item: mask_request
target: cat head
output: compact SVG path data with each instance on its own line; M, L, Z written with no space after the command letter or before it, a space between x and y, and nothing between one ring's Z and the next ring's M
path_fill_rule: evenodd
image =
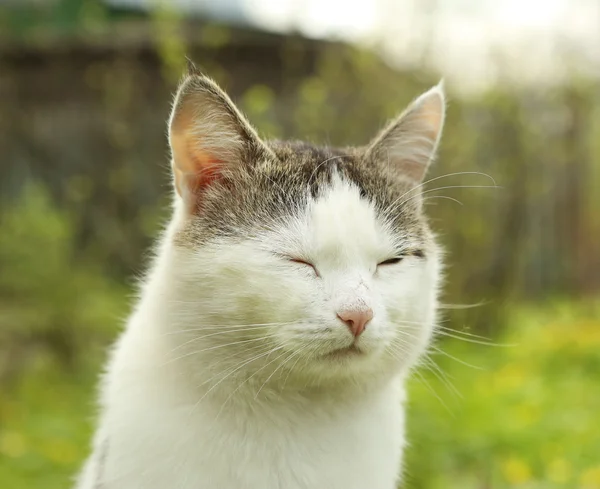
M168 323L178 356L185 355L189 361L218 378L246 378L249 384L269 379L269 387L300 379L306 384L373 377L407 370L427 347L434 325L440 263L439 251L422 212L421 184L440 140L445 111L444 93L441 84L423 94L366 146L342 149L315 147L304 143L263 141L221 89L208 77L192 72L181 82L168 126L177 206L167 242L169 261L166 269Z

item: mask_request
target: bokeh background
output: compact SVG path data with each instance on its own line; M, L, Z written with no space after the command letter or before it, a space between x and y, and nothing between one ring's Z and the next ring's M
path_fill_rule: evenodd
M170 183L165 132L170 100L188 55L227 89L264 137L305 139L322 144L363 144L408 101L444 76L450 98L448 119L440 157L432 171L426 202L433 224L449 253L442 337L410 385L406 489L599 489L600 481L600 2L587 0L212 0L0 0L0 487L7 489L64 489L86 455L93 424L95 385L107 347L115 339L131 304L136 278L146 266L150 244L167 217Z

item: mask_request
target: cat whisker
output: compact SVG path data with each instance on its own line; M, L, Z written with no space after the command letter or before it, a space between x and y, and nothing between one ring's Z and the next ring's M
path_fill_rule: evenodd
M251 346L242 352L237 352L224 358L219 360L215 366L219 373L210 377L203 382L194 387L199 388L205 385L210 383L217 378L220 378L222 374L226 374L225 375L234 370L238 367L239 363L237 363L232 367L225 371L221 371L221 365L226 364L230 360L243 354L253 349ZM255 355L259 355L273 350L275 348L271 345L262 348L254 351Z
M497 188L501 187L490 185L455 185L453 186L445 186L427 190L411 196L403 201L397 205L400 207L404 205L414 198L417 198L431 192L447 189L455 189L459 188L468 189ZM395 205L397 201L395 201L393 205Z
M449 304L443 303L438 305L439 310L440 309L447 309L451 310L455 309L459 310L480 307L488 303L487 301L477 303L473 304Z
M225 400L222 405L215 419L218 419L225 406L242 386L251 380L255 376L260 372L273 363L283 356L291 352L285 351L279 355L275 358L267 363L257 370L251 375L241 382L229 395Z
M431 357L425 355L424 360L424 367L431 371L435 376L437 378L444 384L451 394L453 394L457 398L463 399L463 396L449 379L448 376Z
M505 347L514 347L518 345L512 344L507 344L497 343L489 341L484 341L471 338L464 337L459 334L454 334L444 330L439 329L435 334L439 336L443 336L463 341L470 343L482 345L486 346Z
M303 358L302 354L306 352L315 342L317 340L313 340L306 345L298 351L298 356L296 360L292 366L288 369L288 373L282 385L281 390L283 391L286 385L291 373L293 372L299 361L299 360ZM308 358L307 354L306 356L305 354L304 358Z
M462 206L464 206L464 204L460 201L452 197L440 195L436 196L430 196L423 199L423 202L425 202L429 200L438 199L443 199L450 200L457 203Z
M465 366L478 370L485 370L481 367L479 367L466 362L455 357L434 345L430 345L430 348L434 350L439 354L441 354Z
M425 181L420 184L413 187L403 194L398 198L394 201L390 207L393 207L395 204L406 196L420 188L422 188L429 183L445 178L448 178L453 176L470 175L474 175L483 176L489 178L493 182L493 186L497 186L495 179L491 175L481 172L453 172L429 179Z
M302 349L295 351L278 366L267 378L263 383L256 393L253 399L257 399L259 394L261 391L269 381L275 374L278 371L292 358L298 354L298 352L304 350Z
M263 323L249 324L227 325L228 324L200 326L196 328L182 329L175 331L170 331L163 334L163 336L173 335L201 331L221 330L234 331L238 331L244 328L250 329L273 326L284 326L293 325L302 321L292 321L288 322L283 322Z
M413 340L417 339L417 335L413 334L410 329L400 329L396 330L396 333L402 336L411 340ZM413 325L407 324L404 325L407 326L411 326ZM412 331L416 331L417 329L412 330Z
M255 356L250 359L243 362L233 370L227 374L223 377L217 382L208 389L193 406L191 412L193 412L202 401L215 389L223 382L232 375L247 365L259 359L283 348L283 346L278 346L268 350L267 352L259 354Z
M487 337L471 333L469 333L465 331L458 330L440 325L438 325L435 329L439 329L453 333L464 335L471 337L476 338L483 340L491 341L491 339Z
M255 331L252 328L247 330L245 329L234 331L224 331L201 336L197 336L190 339L181 344L180 344L175 347L169 352L170 354L185 347L190 344L207 338L216 336L228 333L237 333L246 331L250 330ZM257 339L264 339L276 337L276 333L270 333L262 335ZM212 349L217 349L218 345L213 348L209 348L206 350L202 350L198 351L198 353ZM257 341L253 337L246 340L249 341ZM223 345L228 347L231 344Z
M263 341L269 337L262 336L260 337L254 338L223 344L213 346L199 350L195 350L187 353L174 359L171 359L166 362L161 365L165 366L172 363L192 355L196 355L203 352L225 348L241 344L249 343L259 341Z
M448 406L427 380L420 371L414 370L415 374L418 378L441 404L446 410L452 418L455 418L455 414Z
M411 344L399 337L396 341L391 343L390 346L391 351L395 358L399 360L403 360L410 352Z

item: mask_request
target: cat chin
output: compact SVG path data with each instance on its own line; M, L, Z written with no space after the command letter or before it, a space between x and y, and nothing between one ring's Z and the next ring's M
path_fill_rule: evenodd
M333 346L330 344L316 348L306 357L307 362L299 362L300 367L294 373L301 375L305 373L322 375L326 377L341 378L363 374L372 375L374 371L379 371L387 369L394 369L390 361L392 357L386 354L389 344L383 341L357 342L350 340L345 343ZM302 346L297 350L302 352Z
M358 347L355 345L350 345L350 346L336 349L325 354L320 355L317 360L328 369L336 366L340 366L346 368L350 368L354 366L360 368L370 364L376 363L380 356L380 352Z

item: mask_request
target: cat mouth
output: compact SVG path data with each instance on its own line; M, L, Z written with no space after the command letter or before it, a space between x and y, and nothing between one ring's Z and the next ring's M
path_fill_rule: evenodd
M359 356L364 354L364 351L359 348L355 343L354 343L349 346L334 350L326 354L326 357L331 358L345 358Z

